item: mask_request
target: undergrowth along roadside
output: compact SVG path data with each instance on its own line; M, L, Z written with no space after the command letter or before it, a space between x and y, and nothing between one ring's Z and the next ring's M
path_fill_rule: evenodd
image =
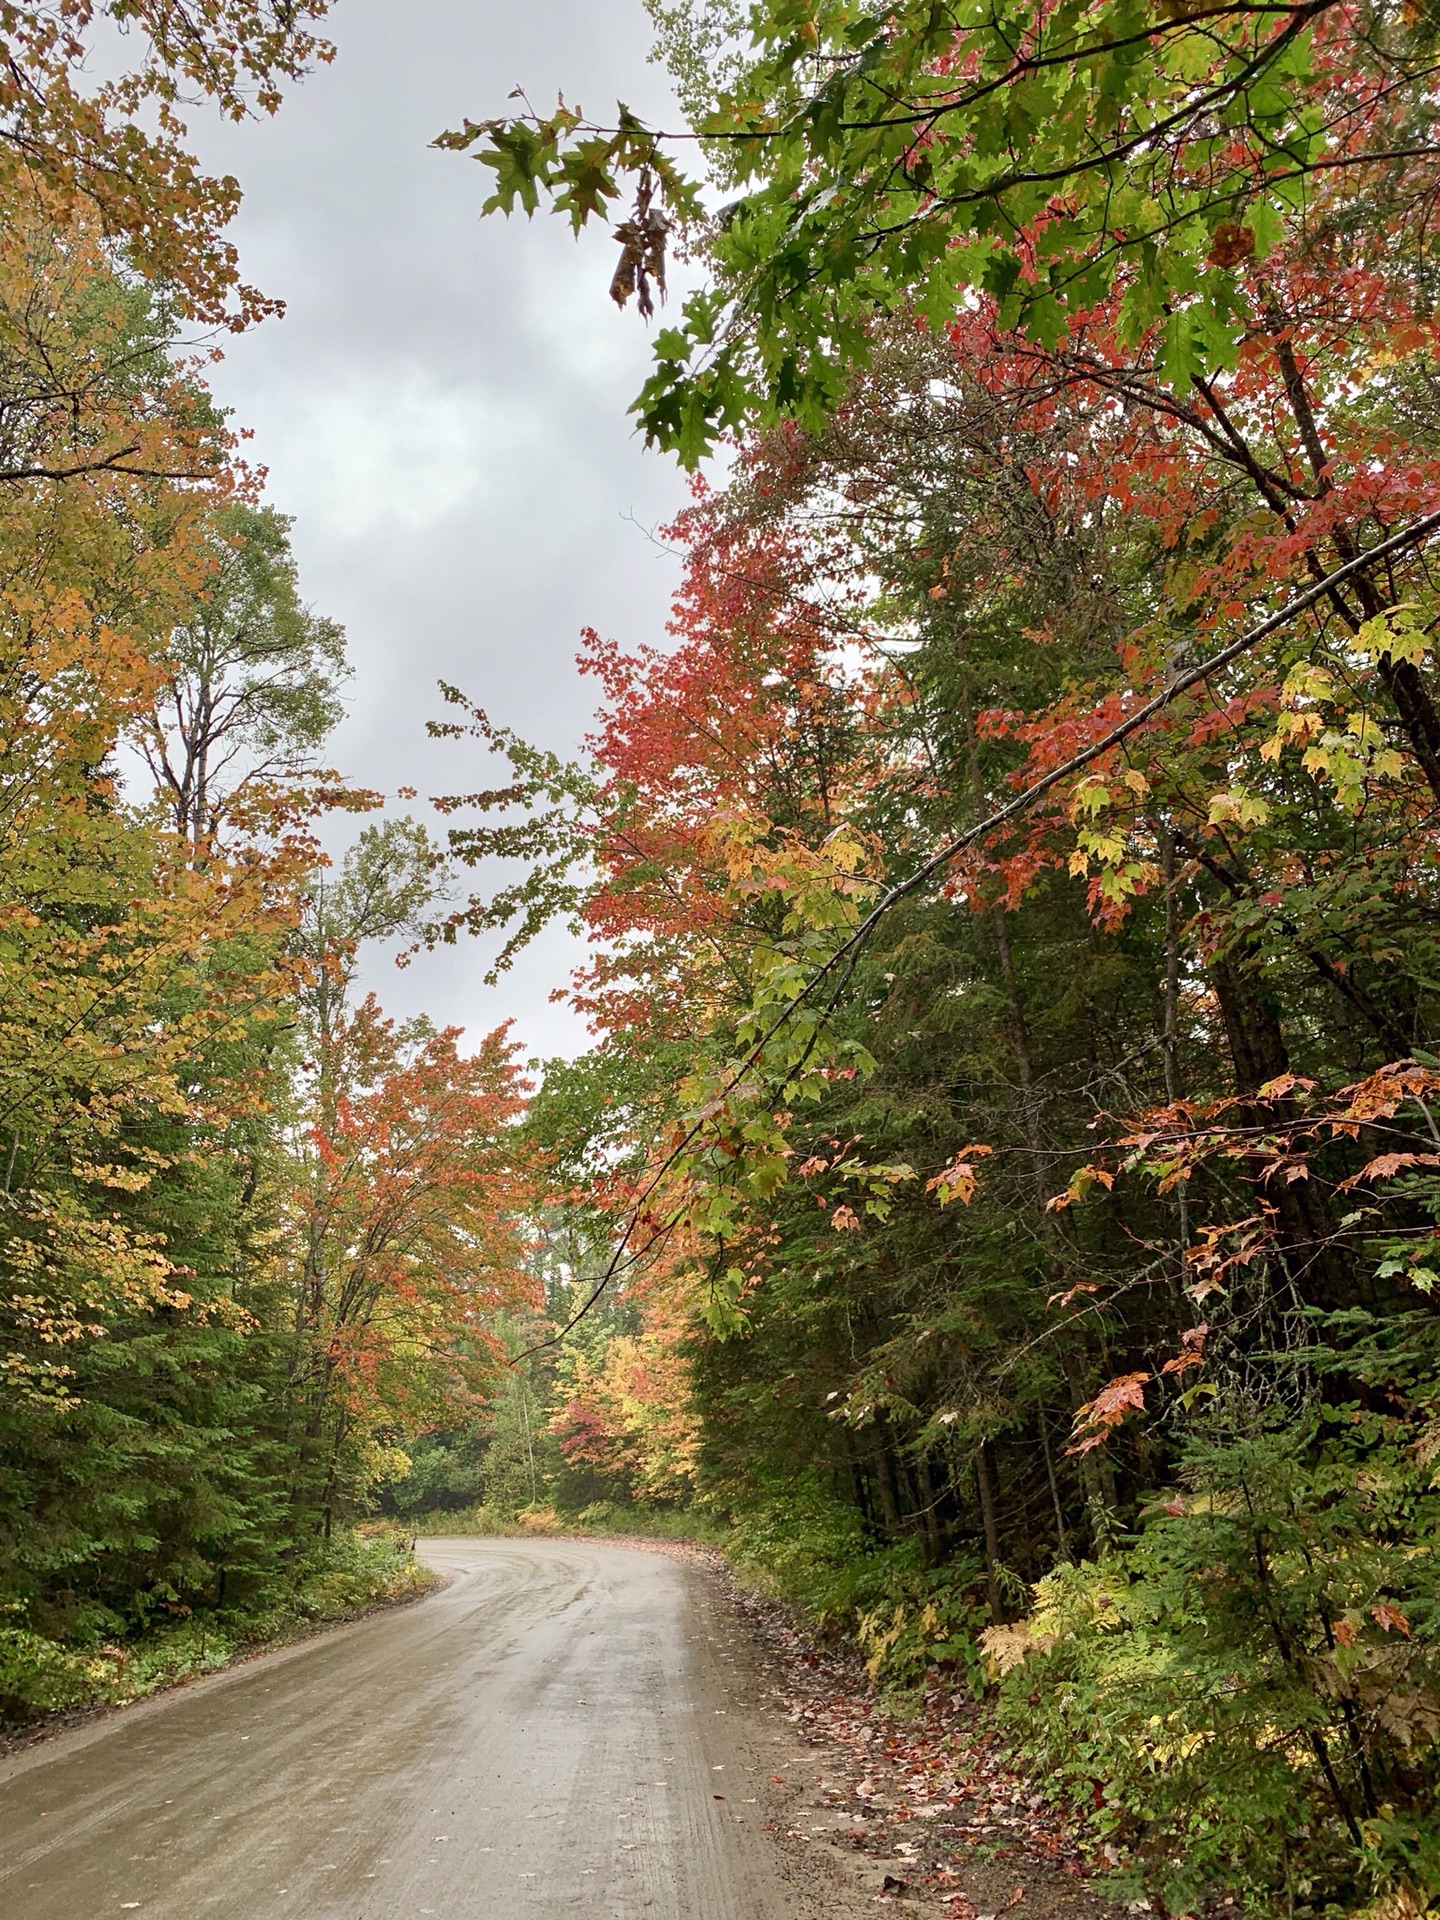
M516 1510L491 1508L482 1504L453 1511L433 1511L416 1515L405 1523L416 1538L524 1537L643 1537L721 1547L729 1537L729 1528L707 1516L690 1510L658 1510L601 1500L573 1514L542 1503Z

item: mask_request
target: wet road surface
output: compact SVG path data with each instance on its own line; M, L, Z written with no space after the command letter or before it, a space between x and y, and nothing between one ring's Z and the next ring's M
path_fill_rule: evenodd
M0 1763L0 1913L4 1920L99 1920L130 1911L151 1920L521 1920L578 1913L607 1920L795 1920L812 1909L811 1889L782 1879L780 1852L763 1832L734 1675L698 1623L699 1576L681 1560L615 1545L566 1541L461 1540L423 1542L425 1556L450 1578L443 1592L62 1736Z

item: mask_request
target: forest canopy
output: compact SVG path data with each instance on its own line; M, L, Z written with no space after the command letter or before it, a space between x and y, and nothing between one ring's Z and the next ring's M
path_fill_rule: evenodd
M443 686L427 752L437 829L330 764L350 670L342 625L307 601L290 534L206 384L208 335L273 313L226 238L239 190L189 154L184 113L264 114L318 61L326 4L0 4L0 1718L125 1697L280 1630L406 1586L405 1525L700 1531L864 1660L899 1701L939 1688L975 1703L1128 1899L1168 1913L1421 1915L1440 1901L1440 706L1435 687L1440 401L1434 249L1440 20L1413 0L1131 0L677 1L650 9L686 124L519 109L439 136L487 170L486 205L610 230L618 324L656 323L637 426L694 473L688 503L664 534L680 579L668 633L582 636L594 727L575 757L524 740L477 685ZM376 954L480 937L474 965L499 981L556 919L588 943L567 994L592 1044L532 1072L515 1037L392 1019L368 987ZM96 82L106 33L132 58Z

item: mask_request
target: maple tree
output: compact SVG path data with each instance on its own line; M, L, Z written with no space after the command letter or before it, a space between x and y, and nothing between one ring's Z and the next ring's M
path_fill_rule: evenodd
M582 1493L639 1504L682 1505L694 1494L701 1434L691 1395L690 1374L685 1352L687 1322L669 1287L649 1286L627 1303L627 1319L638 1313L641 1322L634 1332L613 1325L588 1345L573 1339L560 1350L551 1396L557 1408L550 1421L569 1482L579 1481Z
M1276 254L1288 227L1321 244L1336 234L1361 251L1351 208L1418 236L1433 158L1424 135L1431 32L1421 10L1329 0L1278 7L1226 4L1147 15L1129 2L937 10L918 3L875 15L845 1L774 0L743 20L726 8L676 8L660 15L695 121L694 135L723 186L739 190L704 236L713 284L688 299L682 324L657 337L656 370L637 406L649 435L694 460L719 431L789 413L813 424L834 406L878 316L911 308L943 327L971 289L998 301L1002 324L1053 347L1076 317L1115 301L1125 343L1135 348L1162 321L1167 379L1182 393L1193 376L1233 368L1249 331L1241 280ZM671 153L677 138L624 116L606 129L562 104L556 112L468 123L436 144L475 155L496 174L487 209L534 211L543 193L577 226L606 215L631 174L649 198L658 184L675 219L701 224L704 200Z
M348 857L334 887L311 897L307 943L314 969L305 1004L304 1060L292 1120L291 1189L285 1202L296 1261L287 1395L295 1461L295 1498L321 1512L327 1531L338 1504L365 1488L378 1432L411 1426L423 1429L465 1411L502 1362L493 1329L497 1314L529 1302L534 1288L525 1264L526 1214L535 1182L517 1126L527 1088L503 1028L463 1055L458 1031L387 1021L372 995L350 1005L355 953L361 941L389 933L429 899L428 857L422 838L392 823L370 830Z
M333 1120L309 1124L294 1201L296 1242L303 1252L296 1280L296 1347L290 1366L296 1418L305 1428L296 1468L302 1476L317 1467L316 1450L324 1451L322 1509L328 1517L348 1489L337 1486L344 1448L372 1442L375 1429L434 1425L470 1405L498 1367L491 1327L500 1308L523 1305L532 1290L523 1262L523 1219L531 1182L512 1133L525 1091L503 1033L491 1034L471 1056L459 1053L457 1032L397 1031L367 998L344 1023L331 1048Z
M299 80L314 63L333 58L333 49L312 30L329 11L329 0L276 4L265 0L102 0L7 0L0 13L0 187L7 206L42 192L63 222L89 219L151 283L173 288L192 318L240 327L276 306L240 281L236 248L221 235L239 205L240 188L232 176L208 177L186 149L183 110L190 101L205 100L230 120L278 111L285 81ZM105 30L133 61L97 80L95 55ZM52 404L63 403L66 387L58 380L44 392Z
M11 1309L27 1333L8 1358L23 1379L64 1378L64 1348L108 1298L139 1304L179 1297L168 1263L148 1233L128 1233L121 1214L79 1197L142 1190L149 1178L144 1140L125 1136L137 1108L170 1115L186 1106L176 1075L209 1034L264 1008L266 967L238 970L234 1008L206 985L225 949L244 931L280 928L262 882L229 865L204 878L183 874L165 840L120 806L110 758L123 732L143 711L157 679L160 636L190 599L203 568L196 548L206 492L223 488L228 446L215 415L182 382L163 352L165 332L137 293L116 286L82 228L70 256L34 219L9 230L5 262L12 274L38 270L54 339L86 340L118 328L133 362L128 383L154 462L144 474L97 471L84 486L56 483L45 474L11 475L0 520L3 622L5 950ZM62 433L102 436L116 426L117 395L105 390L71 409ZM161 1043L141 1041L163 1003L176 1011Z

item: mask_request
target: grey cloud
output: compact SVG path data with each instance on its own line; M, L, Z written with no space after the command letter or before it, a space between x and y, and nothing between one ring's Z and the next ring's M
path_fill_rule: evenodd
M527 7L472 0L345 0L333 16L339 59L290 96L276 120L237 128L195 127L204 159L239 176L246 200L235 230L247 277L287 302L287 315L230 344L213 383L238 424L254 431L246 455L269 470L269 498L296 518L294 539L307 597L347 626L356 676L335 756L352 779L389 790L453 791L486 776L472 758L426 741L423 721L439 712L436 679L455 680L499 718L560 752L574 752L589 723L595 690L572 667L580 627L590 623L630 644L662 636L676 567L645 534L684 502L684 481L670 461L644 452L624 412L645 374L648 339L633 314L619 315L606 296L614 247L601 235L574 240L557 220L478 221L489 170L427 146L443 127L500 111L517 82L547 106L559 88L597 114L621 97L650 118L677 119L661 73L646 62L649 27L639 0L541 0ZM543 1054L583 1043L578 1024L548 1001L577 952L557 933L493 991L480 984L486 956L472 943L371 975L385 1005L482 1030L513 1013L526 1048Z

